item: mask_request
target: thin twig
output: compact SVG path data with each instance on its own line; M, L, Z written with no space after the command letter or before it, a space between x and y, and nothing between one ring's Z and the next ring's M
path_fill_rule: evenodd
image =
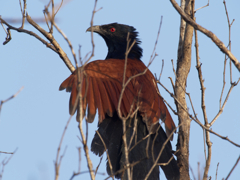
M205 101L205 90L206 88L204 86L204 79L203 81L201 66L199 58L198 41L197 33L196 29L194 29L195 35L195 40L196 58L197 63L196 61L197 66L196 66L198 73L199 80L201 88L201 106L202 108L205 125L205 127L209 128L211 127L209 123L208 122L207 114L206 110ZM205 131L206 137L206 142L208 149L208 155L206 161L206 163L204 171L204 175L203 179L206 180L207 180L208 174L209 169L210 167L212 152L212 147L211 149L212 144L210 140L210 136L209 131Z
M59 28L55 22L53 22L54 27L58 30L58 31L64 38L67 42L71 50L74 60L77 61L75 51L74 50L71 42L67 37L63 31Z
M106 151L108 161L110 170L111 172L110 176L111 176L113 180L114 178L115 177L111 175L113 175L113 170L110 158L109 153L108 153L106 145L99 132L97 130L96 132L98 135L104 146L104 151Z
M219 109L221 109L222 105L222 99L225 86L226 82L225 81L225 75L226 69L227 55L225 55L224 65L223 76L223 85L220 97L219 104Z
M136 109L132 114L130 118L131 118L131 121L134 116L134 123L133 132L129 142L128 151L130 152L129 150L131 146L134 136L135 136L135 139L137 139L137 124L138 122L137 113L139 109L139 100L137 103L137 107ZM131 109L130 112L132 111L134 104L134 99L133 102L131 106L133 107L131 108L129 109ZM138 94L140 94L141 91L140 90ZM138 96L139 98L139 95ZM129 124L130 126L130 123Z
M134 146L132 146L129 150L129 152L133 150L131 149L133 149L140 143L149 137L151 134L148 134L140 140L136 143L135 142Z
M236 162L233 167L230 171L226 178L225 179L225 180L229 180L228 179L235 168L239 162L240 160L240 156L239 156Z
M87 61L86 61L84 65L86 65L91 59L94 55L95 46L94 42L93 33L93 28L90 29L92 29L91 32L91 38L92 48L92 52L90 56ZM94 7L92 14L90 25L91 28L93 25L93 21L95 13L102 9L103 8L101 8L97 10L96 9L97 4L97 0L95 0Z
M85 174L86 173L90 173L90 172L88 169L87 171L83 171L78 173L73 173L73 174L70 179L71 180L73 180L73 178L79 175ZM106 173L102 173L98 172L96 173L104 176L105 174ZM90 171L93 172L95 172L95 170Z
M15 94L5 100L0 101L0 112L1 114L2 105L10 100L14 98L22 91L24 87L22 86Z
M182 125L182 123L180 124L176 127L175 128L171 133L168 138L167 138L163 144L159 153L154 163L151 168L148 172L149 173L145 176L144 180L147 180L153 170L158 163L160 157L166 145L173 135L173 134L176 130L177 129Z
M22 17L22 24L20 28L21 29L25 28L24 27L24 25L26 17L26 0L23 0L24 3L23 10L22 9L21 0L19 0L21 9Z
M71 72L75 71L75 69L68 57L66 53L65 53L61 47L55 39L52 34L47 32L41 27L31 19L31 18L27 13L27 21L41 33L48 39L55 48L57 53L64 62L67 67L68 67Z
M167 161L169 162L163 163L157 163L157 165L162 166L166 166L173 160L171 159L175 159L174 158L173 154L172 157ZM178 150L174 152L174 156L175 155L180 151Z
M76 148L78 149L79 163L78 168L78 172L82 171L81 170L81 147Z
M78 82L78 89L77 102L79 105L77 116L79 123L79 129L82 140L82 142L86 158L89 171L91 179L94 180L95 180L95 176L94 174L92 162L90 158L89 151L87 144L87 143L83 130L82 126L83 116L83 104L82 89L83 76L83 71L84 67L87 63L94 55L94 49L95 47L93 37L93 32L91 32L92 49L92 53L88 60L85 63L81 68L80 67L78 72L77 70ZM93 25L93 21L94 15L96 12L97 0L95 0L91 21L91 28ZM76 60L76 65L78 68L78 64ZM85 98L84 101L86 100Z
M7 29L8 33L7 34L6 40L7 41L3 42L3 45L7 44L11 39L11 37L10 30L14 30L20 32L28 34L36 38L44 44L47 45L45 46L51 49L55 52L57 52L56 48L54 46L47 42L35 33L31 31L25 30L27 29L22 29L14 27L8 24L5 20L1 19L1 18L0 16L0 21L1 23L6 25L8 27Z
M128 168L129 169L133 167L137 164L141 162L143 160L147 158L143 158L141 159L140 160L135 162L131 164L128 165L130 166L125 166L125 167L119 170L112 175L116 176L114 175L119 174L123 172ZM109 176L103 180L106 180L112 177L110 176Z
M14 152L10 152L0 151L0 153L7 154L14 154Z
M95 173L95 177L96 175L102 161L103 157L103 155L100 159L99 163L96 168Z
M158 80L160 81L163 70L164 64L164 59L162 59L162 66L160 74Z
M201 177L200 166L200 162L196 163L198 164L198 180L201 180L200 175Z
M191 166L189 166L191 172L194 180L196 180L196 178L194 174L193 170Z
M2 178L4 171L5 166L7 165L13 156L16 152L18 148L17 147L13 153L12 153L10 157L3 160L2 163L2 168L0 174L0 180L2 180Z
M57 9L56 14L55 12L54 16L55 17L58 12L61 8L63 4L63 0L61 0L61 2L58 8ZM54 19L54 23L55 23L55 19Z
M51 0L52 4L51 2L52 7L52 11L51 15L52 13L51 19L50 17L51 23L50 32L48 33L53 34L53 28L55 13L54 4L54 0Z
M240 77L237 82L232 83L230 88L227 94L223 104L221 108L220 107L219 111L212 121L211 120L210 126L214 125L213 124L222 113L225 106L232 90L235 86L237 86L240 80Z
M189 24L195 28L195 29L200 31L211 39L219 48L223 53L227 54L234 64L238 70L239 72L240 70L240 64L236 57L229 51L222 41L218 39L216 35L210 31L204 28L195 22L190 16L186 14L183 10L177 3L175 0L170 0L170 1L174 7L185 21Z
M229 17L227 9L227 6L225 0L223 0L223 3L224 5L227 18L229 31L229 43L228 48L229 46L229 51L231 51L231 27L235 19L234 18L231 24L229 18ZM230 60L229 64L230 62L230 83L232 83L232 65Z
M149 63L152 63L154 59L157 54L155 53L158 42L159 37L160 35L161 29L163 18L163 16L161 16L159 27L158 31L157 36L153 50L152 55L151 55Z
M66 146L64 152L61 156L60 155L60 152L61 148L64 137L69 124L72 118L72 117L71 115L67 122L65 126L64 130L61 137L59 145L57 151L56 159L54 165L55 163L55 180L58 180L59 176L59 172L61 164L61 161L65 153L66 149ZM59 155L61 157L59 159Z
M217 180L217 176L218 172L219 162L218 162L216 170L216 176L215 180Z
M161 82L157 82L170 94L170 96L174 98L175 101L176 99L176 101L185 112L187 112L188 116L193 120L204 129L207 131L208 131L213 134L225 140L238 147L240 147L240 145L232 141L226 136L219 135L219 134L211 130L203 125L198 119L199 118L196 118L189 113L188 110L183 107L183 106L178 100L175 95L168 90Z
M207 5L201 7L195 10L194 9L194 13L197 13L195 12L206 7L209 6L209 1L211 0L208 0L208 1Z

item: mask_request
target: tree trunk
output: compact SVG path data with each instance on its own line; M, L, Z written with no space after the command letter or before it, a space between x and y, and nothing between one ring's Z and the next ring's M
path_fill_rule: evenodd
M175 90L175 94L178 101L176 104L178 114L179 124L183 124L179 128L179 133L177 145L179 152L177 155L177 160L179 168L180 174L180 180L186 180L190 179L189 174L189 146L190 124L191 121L186 111L188 110L186 101L185 92L187 82L187 78L190 70L191 64L191 50L192 46L193 28L192 26L188 24L181 18L180 34L178 51L177 68L176 73ZM192 0L181 0L181 6L187 14L192 15Z

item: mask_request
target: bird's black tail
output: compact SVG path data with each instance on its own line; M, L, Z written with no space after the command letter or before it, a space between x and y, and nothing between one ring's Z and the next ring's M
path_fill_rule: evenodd
M140 116L137 117L136 136L132 139L131 147L135 147L129 152L129 164L138 163L131 168L133 180L137 179L138 180L144 179L150 170L161 149L164 142L166 141L167 137L161 126L156 134L152 134L147 139L148 132L147 127ZM112 117L107 117L99 126L98 131L106 145L107 149L110 159L112 167L112 173L109 164L109 159L107 165L107 171L109 175L114 173L116 178L127 180L127 175L126 171L119 171L124 168L125 162L125 155L124 146L122 138L123 133L122 122L116 114ZM167 166L160 166L164 172L167 179L170 180L175 180L179 179L179 171L176 160L173 158ZM95 154L100 156L104 153L105 149L102 141L96 132L91 145L91 149ZM167 163L172 156L172 149L171 144L172 143L168 142L165 147L158 162L159 163ZM134 119L127 121L127 130L126 134L128 145L131 139L134 129ZM150 180L159 180L159 166L157 165L153 170L148 178ZM118 170L119 174L115 174Z

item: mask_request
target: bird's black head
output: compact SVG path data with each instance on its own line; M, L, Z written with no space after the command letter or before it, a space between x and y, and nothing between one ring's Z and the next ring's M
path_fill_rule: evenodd
M130 47L134 40L136 40L135 44L134 45L128 55L129 58L135 58L140 60L140 59L142 55L142 48L138 45L142 42L137 38L138 34L138 33L134 27L122 24L114 23L105 25L97 26L93 26L87 29L87 31L92 31L97 33L101 36L102 36L106 43L108 47L108 53L106 59L113 58L121 59L125 59L125 55L127 44L127 37L129 31L129 37L130 41L129 45Z

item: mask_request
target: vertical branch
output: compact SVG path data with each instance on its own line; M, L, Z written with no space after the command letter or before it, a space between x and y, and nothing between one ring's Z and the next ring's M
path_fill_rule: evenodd
M177 67L176 73L175 90L176 97L179 102L175 101L178 113L179 124L183 124L179 129L179 133L177 145L177 149L180 151L177 155L177 160L179 168L180 174L180 179L185 180L190 179L189 174L189 145L190 123L191 121L188 114L184 109L187 109L186 97L185 96L186 82L191 65L191 52L193 32L193 27L187 23L185 27L185 31L183 32L184 27L180 28L180 32L184 37L180 36L178 52ZM192 4L192 0L183 0L181 5L184 6L185 4L185 13L189 14L193 14ZM179 103L181 103L181 107ZM180 41L183 40L183 42Z
M217 180L217 176L219 164L219 162L218 162L216 170L216 179L214 180Z
M78 103L77 115L77 119L79 122L79 129L82 141L83 147L87 161L87 163L91 179L91 180L95 180L95 176L94 174L92 162L90 158L89 151L87 144L87 141L83 130L82 123L84 118L83 107L83 97L81 92L83 87L82 86L83 78L84 72L83 74L83 69L81 68L82 69L78 69L78 96L79 98L77 99Z
M186 23L182 17L181 16L180 30L178 49L178 58L179 60L182 56L182 50L184 38L185 35ZM183 9L185 9L185 0L181 0L181 6L179 6Z
M122 136L123 140L124 146L125 162L127 167L127 174L128 180L132 179L131 178L131 174L129 166L128 149L126 133L126 124L127 118L123 118L122 115L121 110L120 112L121 102L122 98L119 98L118 107L118 112L119 116L122 120L123 130L123 138ZM127 64L127 60L130 49L129 51L129 45L130 41L129 38L129 34L128 32L127 39L127 45L125 55L125 63L124 68L123 79L122 90L121 95L123 94L124 90L123 88L125 84ZM130 111L129 114L131 113Z
M234 21L234 18L231 24L229 18L226 4L225 0L223 0L223 3L224 5L227 18L229 31L229 43L228 48L230 52L231 50L231 27ZM232 64L230 60L229 64L230 62L230 81L232 84Z
M205 88L203 83L204 81L202 76L201 65L199 59L198 43L197 32L195 28L195 38L196 56L197 65L196 67L198 71L199 80L201 88L201 103L203 114L204 119L205 123L205 127L209 129L210 128L210 124L208 123L207 112L206 114L205 97ZM208 149L208 153L206 161L206 163L204 171L204 175L203 180L207 180L209 168L210 167L212 152L212 147L211 149L212 144L210 140L210 135L209 131L204 130L203 132L205 132L206 142Z
M81 91L82 93L82 86L83 78L84 72L83 74L84 65L86 65L89 60L94 56L94 49L95 47L93 37L93 31L91 31L92 50L92 54L91 55L85 63L82 68L81 68L77 71L78 73L78 92L79 96L78 101L79 106L78 107L78 112L79 128L80 134L82 139L82 143L84 148L85 155L87 160L88 167L91 179L94 180L95 180L95 174L94 174L92 162L90 158L89 151L87 144L87 140L84 134L84 132L82 126L82 122L84 117L83 110L83 99L84 97L83 97ZM91 27L93 26L93 22L94 16L96 12L97 0L95 0L95 2L92 15L91 22ZM76 61L76 65L78 68L78 65Z
M227 56L225 55L224 65L223 76L223 85L220 97L219 104L219 109L221 109L222 103L222 99L225 86L226 82L225 79L226 65L227 60Z
M52 4L52 10L51 19L50 17L51 23L50 32L52 35L53 31L54 17L55 15L54 4L54 0L51 0Z
M87 64L89 62L94 55L95 44L94 43L93 32L91 29L91 38L92 48L92 52L90 56L86 62L84 63ZM96 9L97 4L97 0L95 0L94 8L92 14L91 22L90 23L90 27L94 26L93 25L93 22L94 16L96 12L102 9L103 8L101 8L97 10Z
M59 172L61 164L61 161L65 153L66 149L66 147L62 156L60 156L60 152L63 140L68 126L72 118L72 115L67 122L63 132L61 138L57 151L56 159L54 165L55 163L55 180L58 180L59 176Z
M23 4L24 3L22 8L21 1L22 0L19 0L21 10L22 16L22 24L20 28L23 29L24 27L24 25L26 17L26 0L23 0Z

